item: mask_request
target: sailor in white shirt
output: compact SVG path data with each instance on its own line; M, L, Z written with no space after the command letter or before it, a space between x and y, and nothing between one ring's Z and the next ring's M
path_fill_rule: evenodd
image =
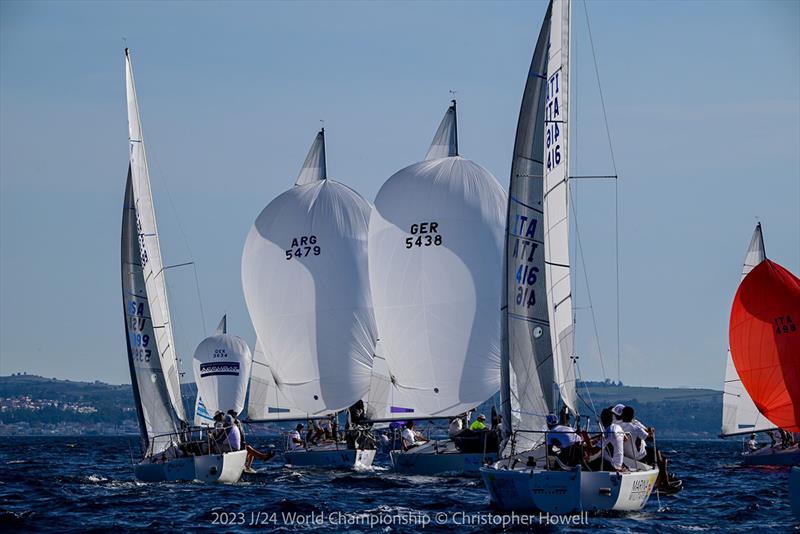
M456 417L451 420L448 429L448 437L452 438L460 433L463 429L463 423L461 417Z
M298 450L303 448L305 444L301 436L301 433L305 426L301 423L296 426L295 430L291 431L288 436L288 447L290 451Z
M580 445L582 438L569 426L558 424L558 418L553 414L549 414L546 419L547 429L547 436L546 443L548 447L558 447L559 450L558 455L560 460L568 466L577 465L582 459L582 452Z
M605 468L611 468L617 471L626 471L627 469L623 462L624 438L624 431L618 424L614 422L614 415L610 409L604 409L601 413L601 424L604 428L601 443L603 459L605 460Z
M626 457L642 460L647 456L646 440L653 437L653 429L649 428L634 418L635 413L633 407L627 406L622 411L622 421L618 423L629 439L625 441L624 449L624 453Z
M427 441L414 430L414 420L407 422L404 429L401 433L401 437L403 444L403 448L406 450L415 447L421 443Z
M755 433L752 433L748 442L747 440L747 447L750 452L754 451L759 449L760 447L756 439L756 437Z

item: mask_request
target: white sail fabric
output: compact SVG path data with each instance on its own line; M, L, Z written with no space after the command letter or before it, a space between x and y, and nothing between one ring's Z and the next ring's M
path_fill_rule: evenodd
M253 363L251 372L247 410L247 421L267 421L296 420L305 418L307 414L292 407L288 398L280 391L276 378L257 339L253 356Z
M721 435L729 436L773 429L777 427L759 412L743 385L734 365L730 349L727 350L723 403L723 415ZM761 227L758 222L752 237L744 260L740 283L751 270L766 258Z
M326 162L324 135L324 127L318 134L307 155L297 179L294 185L306 185L327 179Z
M311 415L321 415L347 408L367 394L377 335L370 294L367 254L368 223L371 205L353 190L338 182L326 179L294 187L275 198L259 215L247 238L242 259L242 279L246 303L259 340L271 367L282 380L281 389L294 407Z
M134 202L136 213L140 256L150 313L155 334L155 345L164 375L167 389L173 409L182 421L186 420L180 389L178 364L173 336L165 279L151 191L149 173L145 151L139 110L130 55L126 48L126 88L130 151L130 169Z
M180 420L173 411L164 375L155 345L155 335L144 277L141 265L138 230L131 175L129 167L123 210L121 241L121 266L123 303L127 338L128 358L142 441L142 449L151 455L163 453L177 436L155 437L175 433L180 427Z
M444 116L431 143L428 151L424 160L430 160L458 156L457 118L456 109L456 102L454 99Z
M570 19L571 3L567 0L554 0L552 4L550 41L546 77L544 155L544 223L545 275L547 283L547 298L550 321L556 381L564 404L576 412L576 371L573 358L574 344L574 329L570 274L569 239L569 193L568 189L569 167L569 150L568 146Z
M194 376L198 391L198 398L202 398L206 410L210 413L221 411L226 413L232 408L238 415L244 408L252 361L252 354L246 342L240 337L225 333L221 333L204 339L196 348L193 359Z
M379 191L370 223L369 265L372 294L382 347L396 387L414 398L413 410L437 417L455 415L473 408L493 395L499 388L500 346L500 284L502 277L502 257L505 192L491 173L479 165L461 157L448 157L413 164L390 177Z
M503 330L501 379L501 412L503 416L504 433L507 437L515 427L524 430L538 430L545 426L545 416L558 409L546 291L543 234L543 180L544 122L546 87L545 73L550 32L550 9L548 9L537 41L524 90L515 139L508 198L502 322ZM522 432L516 435L515 447L517 452L532 449L543 436Z
M374 357L369 392L364 400L366 417L370 420L386 421L395 420L423 419L434 415L418 410L414 389L403 389L398 386L386 360L380 340L377 345Z

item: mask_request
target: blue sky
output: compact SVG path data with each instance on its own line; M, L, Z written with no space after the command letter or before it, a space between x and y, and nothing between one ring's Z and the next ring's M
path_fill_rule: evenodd
M170 270L169 281L178 348L185 361L225 311L230 331L254 341L240 285L241 250L251 223L269 201L292 184L322 118L326 122L329 174L370 199L393 172L422 158L454 89L458 98L461 153L487 167L507 187L515 125L528 64L546 6L545 2L282 3L252 2L5 2L0 3L0 374L24 371L63 378L129 382L120 295L119 242L127 153L122 37L132 49L165 263L196 262L206 324L202 323L192 268ZM763 223L768 257L800 274L800 2L591 2L588 8L620 180L622 380L630 384L722 387L729 310L746 246L758 216ZM613 192L612 182L580 182L575 193L579 225L607 377L616 378ZM612 171L588 41L583 3L577 2L574 24L573 174L607 174ZM585 378L602 378L585 285L576 287L580 363Z

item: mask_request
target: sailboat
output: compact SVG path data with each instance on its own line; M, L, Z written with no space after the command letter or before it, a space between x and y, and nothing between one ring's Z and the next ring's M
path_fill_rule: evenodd
M502 265L503 216L506 194L494 176L483 167L459 155L456 104L453 100L438 128L424 160L398 171L385 182L377 194L370 222L369 249L370 282L383 362L390 379L388 414L370 416L384 422L457 418L492 397L499 390L500 336L498 289ZM481 465L496 458L497 434L489 430L471 435L460 434L455 439L433 440L406 450L391 450L391 462L396 471L409 474L476 473Z
M135 476L140 480L148 482L195 480L211 482L236 482L243 471L246 451L223 454L203 454L201 448L193 449L189 446L192 439L181 397L178 366L161 254L132 67L129 50L125 49L127 100L130 154L122 221L121 252L122 292L129 366L141 437L142 460L134 467Z
M371 204L341 182L328 179L325 152L325 133L323 128L316 136L294 186L271 201L258 216L246 240L242 258L242 281L247 307L257 334L261 362L257 363L260 393L265 399L285 397L291 410L307 415L304 419L324 419L348 408L363 398L368 392L377 335L370 294L367 263L367 236ZM346 443L336 439L331 442L294 448L291 442L285 456L289 464L328 467L370 466L376 452L365 429L351 428ZM248 415L248 421L288 420L284 412L277 418Z
M223 316L213 336L204 339L196 348L193 358L193 368L197 391L195 415L195 426L213 425L213 413L219 411L226 413L232 409L238 416L243 411L251 372L253 357L249 348L244 340L227 332L227 316Z
M627 471L593 471L560 465L548 456L543 441L546 415L561 412L560 405L577 415L576 368L573 346L574 331L569 250L569 151L570 29L571 1L551 0L534 51L523 96L515 140L507 209L502 325L501 408L507 441L502 452L503 459L480 470L493 505L506 510L536 510L555 513L607 510L639 510L647 503L659 470L628 458L623 459Z
M796 321L800 314L800 280L787 270L766 258L761 224L757 223L746 255L740 284L735 296L730 319L730 348L728 352L723 401L723 437L781 429L785 432L800 432L800 327ZM742 458L745 465L800 465L800 450L797 443L777 443L744 452Z

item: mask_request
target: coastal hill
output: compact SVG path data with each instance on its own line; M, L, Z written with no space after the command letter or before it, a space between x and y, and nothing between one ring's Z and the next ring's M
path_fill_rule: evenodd
M63 435L74 434L137 434L137 424L131 385L113 385L100 382L79 382L22 374L9 376L0 376L0 435L43 434ZM619 403L634 406L638 420L656 428L659 436L667 438L714 438L719 431L722 405L722 392L709 389L665 388L620 385L612 382L584 382L578 389L579 396L586 403L581 406L593 406L598 413L604 407ZM182 384L187 413L191 413L195 395L194 384ZM479 410L491 410L488 403Z

